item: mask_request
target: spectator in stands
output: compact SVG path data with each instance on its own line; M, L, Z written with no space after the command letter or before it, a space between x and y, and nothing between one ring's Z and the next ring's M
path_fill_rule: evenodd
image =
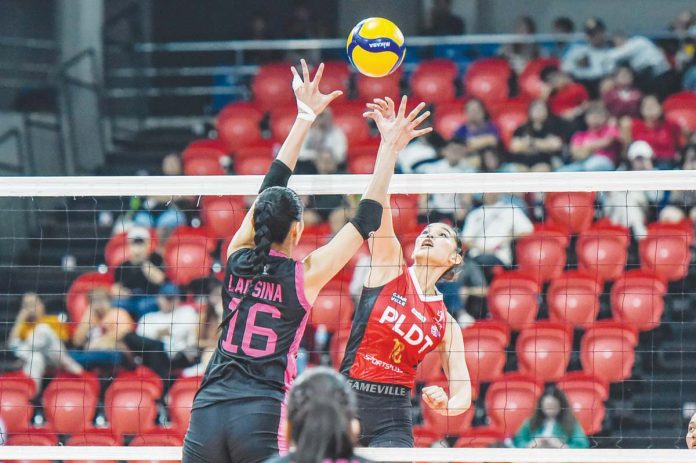
M504 58L509 62L512 69L518 74L522 72L529 61L536 59L540 56L540 51L537 43L529 42L521 42L503 45L498 51L498 54ZM535 21L529 16L522 16L517 19L513 34L531 36L537 33L537 27Z
M583 83L589 89L591 94L597 95L597 86L600 80L606 73L606 69L604 64L608 43L606 35L606 27L604 23L601 19L591 17L586 20L584 24L584 31L587 39L587 43L579 43L572 45L563 57L562 62L561 69L575 80Z
M669 50L674 56L674 62L677 71L682 72L694 64L694 59L696 56L696 13L688 10L683 10L677 17L674 22L670 25L670 29L678 36L674 42L675 48Z
M476 98L472 98L467 101L465 108L466 118L466 124L459 127L452 138L461 139L466 145L466 149L467 155L476 154L488 148L497 147L500 142L500 136L498 130L494 124L490 121L490 117L482 101Z
M113 307L111 298L108 292L102 289L94 289L88 293L89 306L82 319L78 324L72 338L73 345L84 350L101 351L124 351L125 347L122 342L122 338L134 330L134 323L132 318L124 309Z
M538 401L534 415L524 423L515 435L513 441L516 448L547 448L551 449L568 448L589 448L589 442L581 426L574 415L570 404L564 393L553 386Z
M619 129L614 124L610 123L607 110L600 102L589 105L585 115L585 122L587 126L587 130L577 132L571 137L570 147L571 162L556 169L560 171L570 172L585 171L600 171L613 170L618 159L621 145L620 141L621 137Z
M331 224L332 233L337 232L346 222L346 209L348 205L343 195L312 195L305 198L305 203L304 220L306 226L315 225L327 221ZM317 154L317 158L315 162L316 173L322 175L329 175L338 173L338 165L335 158L330 150L326 149L321 149Z
M680 222L687 218L696 224L696 191L689 190L670 191L668 204L660 212L658 220L668 222ZM683 149L681 170L696 170L696 143L691 143Z
M151 236L149 230L142 227L134 226L129 231L127 236L128 240L127 250L128 260L123 263L115 270L114 279L115 283L112 289L112 293L116 299L116 305L127 309L136 320L143 315L157 310L157 303L155 295L166 279L163 267L163 259L157 252L149 253Z
M0 446L3 446L7 444L8 434L6 426L4 421L1 417L0 420Z
M548 104L542 99L538 99L531 102L528 109L528 121L515 130L510 146L510 163L516 171L533 171L537 172L550 171L555 159L558 164L563 151L566 128L566 123L558 118L549 114Z
M632 119L624 118L621 122L622 136L626 145L635 140L644 140L650 144L655 154L655 164L660 169L670 169L674 167L677 159L677 155L680 147L681 129L677 124L665 118L662 106L655 95L645 95L641 101L640 110L640 117Z
M406 174L414 173L416 168L422 163L434 161L438 158L438 151L447 143L441 135L434 131L427 135L416 139L409 143L405 149L401 152L397 161L397 169Z
M690 421L687 429L686 440L686 444L689 449L693 449L696 448L696 414L695 412Z
M216 348L219 336L219 326L222 319L224 308L222 297L222 285L218 279L211 278L208 283L204 306L201 313L198 332L198 346L200 359L198 363L183 370L182 375L187 376L198 376L203 374Z
M268 40L273 38L271 35L270 28L266 17L262 15L258 14L249 22L249 29L247 36L249 40ZM278 52L271 50L248 50L244 52L245 62L253 64L262 65L272 61L278 57Z
M549 107L552 113L565 119L572 121L582 114L589 99L589 95L584 86L575 82L564 72L553 66L547 66L540 72L540 76L542 83L541 89L542 97L548 101Z
M346 160L347 144L347 140L345 135L342 130L333 123L332 112L327 109L317 117L300 151L298 164L295 172L309 174L317 172L317 161L320 152L327 151L331 153L337 165L343 164Z
M610 115L615 118L619 119L623 117L638 117L640 113L640 104L642 97L642 93L638 89L634 87L634 77L633 70L627 65L621 64L616 67L611 80L611 88L602 93L602 99Z
M47 316L45 312L45 306L40 296L30 292L23 295L16 320L10 332L8 343L9 347L22 362L24 372L34 380L39 392L46 370L50 368L61 368L71 373L79 374L83 369L68 353L63 341L68 339L68 334L65 326L54 316Z
M604 197L603 208L605 217L617 224L629 228L637 239L641 239L647 235L646 225L651 208L655 207L662 197L662 192L650 191L629 191L625 192L607 192ZM653 163L654 153L650 145L643 141L635 141L628 147L627 156L630 171L644 171L653 169Z
M575 32L575 24L569 17L561 16L554 19L552 23L551 28L553 34L571 34ZM563 57L572 45L572 42L555 42L551 50L551 55L559 57Z
M613 47L606 52L604 65L609 73L613 71L619 63L624 63L631 67L636 74L636 86L645 93L654 93L662 98L676 90L674 75L663 51L654 44L650 39L640 36L628 37L622 32L616 32L612 39Z
M512 243L514 239L528 234L533 231L533 225L525 213L517 206L512 197L495 193L488 193L483 196L483 205L472 210L466 217L461 235L463 244L469 249L467 255L470 259L481 267L488 283L490 283L494 266L512 266Z
M465 21L460 17L452 13L452 4L451 0L434 0L430 12L430 16L425 27L422 28L421 33L423 35L435 36L452 35L461 35L466 33Z
M180 299L181 291L178 286L171 283L167 283L161 286L157 297L158 311L145 314L141 318L134 333L129 333L123 337L123 341L133 353L142 357L142 363L157 373L164 379L171 378L171 370L176 370L194 365L198 357L198 339L199 316L197 311L190 305L181 303Z

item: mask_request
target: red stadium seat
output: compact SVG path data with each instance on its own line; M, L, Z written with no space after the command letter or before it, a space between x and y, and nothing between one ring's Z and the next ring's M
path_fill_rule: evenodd
M441 381L445 379L444 373L442 367L441 354L439 348L426 354L422 362L418 365L416 375L416 382L427 385L431 383Z
M506 354L505 350L510 340L510 329L505 323L495 320L479 320L473 325L464 329L463 332L466 360L470 376L475 385L496 380L502 375L506 360Z
M196 278L204 278L210 275L212 263L208 241L208 238L201 237L199 238L190 237L186 239L174 239L170 238L165 246L164 253L164 260L167 275L171 281L179 285L186 285Z
M518 82L521 93L530 98L537 98L541 96L541 86L542 84L540 74L543 69L549 66L558 67L560 64L559 59L555 57L550 57L548 58L538 58L528 62L524 69L519 76Z
M402 69L400 68L393 73L387 76L379 78L374 78L366 76L362 74L358 74L355 81L356 85L358 99L365 101L371 101L375 98L383 98L387 96L391 97L398 106L400 99L400 82L402 75Z
M77 322L81 321L84 314L89 307L88 296L89 292L98 288L109 292L113 284L113 276L107 273L103 274L96 272L89 272L81 275L75 279L68 290L66 298L66 304L69 317L71 321Z
M580 356L583 369L586 373L597 377L608 382L620 382L630 377L635 358L635 347L637 343L637 334L635 328L628 324L609 320L596 322L592 327L587 330L581 341L581 351Z
M253 97L260 108L267 111L277 106L294 103L295 99L294 93L291 86L292 74L290 70L291 64L284 62L262 65L254 77L251 84Z
M225 147L227 152L233 153L239 148L250 145L261 139L260 124L263 114L261 110L251 103L230 103L218 114L216 128L217 126L218 137Z
M297 104L291 104L291 105L275 107L271 110L270 117L270 127L272 139L281 144L287 137L297 116Z
M502 140L505 146L508 147L512 138L513 134L517 128L527 122L527 114L526 103L523 107L516 105L511 105L500 111L495 117L494 121L499 131Z
M96 409L99 399L99 388L97 376L88 374L82 377L63 377L54 379L46 388L43 394L43 406L48 428L60 434L71 434L84 433L92 427L92 421L96 413Z
M666 112L677 109L696 109L696 92L692 91L682 91L671 95L667 97L663 103L663 110Z
M567 229L572 233L579 233L589 228L592 222L594 215L594 208L595 192L564 192L562 193L547 193L545 199L545 208L550 221L559 226Z
M565 393L576 417L581 425L586 434L591 435L601 432L602 424L606 411L604 403L609 397L608 388L606 383L594 377L581 372L572 372L567 374L557 382L557 387Z
M234 161L238 163L240 160L249 158L260 159L268 159L273 160L275 156L275 151L276 145L273 141L267 140L262 140L251 145L240 148L236 151Z
M696 131L696 107L691 108L678 108L667 110L665 112L665 117L669 120L673 121L681 127L686 127L690 131Z
M145 447L156 446L171 447L181 446L183 443L183 438L175 430L163 428L156 428L144 432L134 437L128 446L137 447ZM156 455L151 455L151 458L140 460L129 460L130 463L174 463L181 460L164 460L156 458Z
M122 445L122 438L111 429L92 429L85 433L73 435L67 440L66 445L69 446L118 446ZM96 463L100 460L67 460L63 463ZM116 462L108 460L104 463L114 463Z
M615 225L598 224L581 233L576 246L579 268L599 277L603 281L615 279L622 274L626 265L628 254L627 250L630 239L629 230L624 227Z
M491 384L486 394L485 405L487 414L493 426L505 434L510 435L515 434L524 421L532 416L537 402L543 391L543 385L533 378L516 373L507 373L499 380Z
M455 98L456 90L454 85L454 81L457 75L457 66L453 61L444 59L438 59L434 60L426 61L421 62L417 68L412 74L410 80L411 97L416 101L423 101L429 103L438 103L451 101Z
M246 209L243 197L239 196L204 196L202 199L201 210L201 214L204 225L218 238L232 237L240 226L246 214Z
M507 271L495 276L488 289L488 306L493 318L507 322L513 330L520 330L533 324L539 308L537 298L539 291L539 284L533 275L518 271Z
M654 272L659 276L670 281L680 280L687 275L691 256L690 244L693 240L693 230L684 228L684 224L677 224L657 222L649 225L647 237L640 241L639 249L641 268Z
M12 446L54 446L58 445L58 436L54 433L48 432L43 429L38 429L34 428L29 430L25 433L15 434L10 435L7 441L7 445ZM52 460L27 459L12 460L17 463L52 463Z
M542 230L521 238L516 243L516 259L519 269L534 275L541 282L546 282L560 276L566 264L566 249L564 245L565 239L564 235L560 231L548 230Z
M184 242L191 241L200 242L204 243L208 251L211 252L217 247L217 239L208 228L204 227L180 226L175 228L171 234L168 241Z
M506 60L498 58L479 59L470 65L464 77L464 85L467 96L478 98L487 103L497 102L507 100L509 93L508 81L511 75L511 69Z
M157 415L157 408L155 402L159 392L150 382L127 379L122 380L116 379L106 391L105 400L105 414L112 428L119 434L139 434L154 427L154 421Z
M611 291L611 302L612 312L616 320L630 323L640 331L645 331L653 329L659 326L664 309L664 298L667 288L665 282L653 274L638 270L630 270L616 280Z
M427 448L431 447L434 443L440 440L440 436L432 430L422 425L414 425L413 428L414 446L417 448Z
M595 321L600 310L599 296L603 288L599 279L585 272L571 270L552 280L546 294L546 298L551 320L567 322L576 327L587 327Z
M347 294L342 295L326 294L320 293L312 306L310 321L313 327L317 327L321 325L325 326L328 332L333 333L344 328L350 328L354 308L352 298Z
M11 433L18 432L23 432L28 429L30 421L34 414L34 407L30 401L36 395L36 384L31 378L21 372L13 372L0 374L0 418L4 421L7 432Z
M459 127L466 123L465 102L463 101L452 101L454 102L442 103L437 104L434 111L433 124L433 128L444 138L448 140L451 139Z
M364 156L368 157L375 158L379 147L380 142L379 138L371 138L363 142L352 145L348 147L347 157L349 162L354 158L358 158Z
M421 408L424 420L424 427L442 438L449 436L459 436L468 430L471 426L475 412L475 407L471 407L460 415L452 416L443 416L432 409L425 403L421 396ZM447 381L443 381L432 385L442 387L447 392L449 388Z
M224 175L225 171L222 166L229 154L227 147L218 140L203 139L191 142L184 150L182 154L183 167L185 175Z
M202 376L184 377L176 380L169 391L168 396L168 414L172 422L173 427L182 437L188 428L193 400L202 380Z
M417 234L419 232L418 215L419 211L418 206L418 195L392 195L390 201L392 218L395 234L400 237Z
M348 161L348 171L353 174L373 174L376 158L376 152L373 154L365 154L352 157Z
M104 251L106 264L110 269L114 269L123 263L128 260L127 245L127 231L113 235L107 243ZM155 229L150 229L150 246L149 251L150 253L154 252L157 246L157 235Z
M273 160L272 158L258 158L248 157L239 160L235 165L235 173L238 175L265 175L267 172Z
M516 343L518 366L519 372L547 382L556 380L564 375L571 357L573 333L571 326L564 323L548 321L539 321L534 325L521 331Z
M473 427L467 431L455 442L454 447L457 448L487 448L497 444L503 442L506 437L506 435L497 429L490 427Z
M348 94L351 71L349 65L344 61L328 61L324 63L324 69L322 78L319 85L320 92L327 94L336 90L343 91L344 97Z
M344 132L349 146L366 142L370 137L370 132L368 123L366 118L362 115L367 109L363 104L345 104L336 106L332 108L334 124Z
M333 334L331 339L330 346L330 352L329 352L334 368L338 369L344 357L347 344L349 339L351 329L343 329Z
M164 388L162 378L152 370L146 366L139 365L135 369L121 372L116 379L120 381L124 381L128 380L137 381L148 383L152 387L156 394L156 399L162 396Z

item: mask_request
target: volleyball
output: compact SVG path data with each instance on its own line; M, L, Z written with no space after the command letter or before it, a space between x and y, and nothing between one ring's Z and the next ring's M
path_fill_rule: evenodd
M403 34L396 24L386 18L375 17L362 20L353 28L348 37L346 46L348 58L353 66L361 73L370 77L383 77L395 71L402 63L406 52L405 41Z

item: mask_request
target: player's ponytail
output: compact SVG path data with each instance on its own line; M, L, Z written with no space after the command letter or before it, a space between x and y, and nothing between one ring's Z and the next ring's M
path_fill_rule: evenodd
M291 392L288 403L288 422L290 437L296 448L294 461L298 463L320 463L325 460L348 459L352 457L355 439L353 424L356 417L356 405L354 396L345 378L334 371L323 366L309 370L298 378Z
M272 242L271 239L271 229L269 228L274 212L273 202L265 200L256 202L254 213L254 218L255 230L254 239L255 247L253 248L252 271L255 275L263 273L266 262L270 252Z

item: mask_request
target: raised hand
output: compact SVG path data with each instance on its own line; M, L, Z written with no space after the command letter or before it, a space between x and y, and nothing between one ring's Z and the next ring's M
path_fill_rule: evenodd
M363 116L374 120L381 135L384 142L394 144L397 151L401 150L413 139L431 132L432 127L418 129L421 123L429 117L430 113L428 110L419 116L419 114L425 106L425 103L421 103L417 106L406 116L407 97L403 95L398 112L395 112L395 106L393 101L388 96L384 99L375 99L373 103L366 104L370 110L364 113Z
M302 77L294 66L290 67L293 74L293 88L298 104L298 108L302 111L301 103L305 105L312 111L314 116L319 114L334 100L343 94L339 89L328 94L324 94L319 90L319 86L324 68L324 63L320 64L315 74L314 79L310 79L310 73L306 62L303 58L301 61Z

